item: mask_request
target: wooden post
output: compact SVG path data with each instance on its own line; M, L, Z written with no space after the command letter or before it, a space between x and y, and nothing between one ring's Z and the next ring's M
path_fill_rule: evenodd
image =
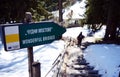
M33 76L32 63L34 62L33 57L33 47L29 47L27 48L28 52L28 61L29 73L29 77L33 77Z
M41 77L41 69L40 71L41 67L40 69L41 66L39 62L35 62L32 64L33 72L33 77Z
M59 0L59 22L62 22L63 20L62 13L63 15L62 10L62 0Z
M34 62L33 51L33 47L29 47L27 48L28 54L28 63L29 73L29 77L33 77L32 62L33 63ZM25 20L24 18L25 23L29 23L32 22L32 16L31 12L26 12L25 15Z

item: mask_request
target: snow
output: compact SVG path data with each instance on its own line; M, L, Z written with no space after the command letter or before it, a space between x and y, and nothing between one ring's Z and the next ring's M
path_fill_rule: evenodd
M102 26L100 31L96 32L94 35L95 38L103 38L105 34L105 32L106 26Z
M120 52L120 47L119 45L111 44L97 44L89 46L88 47L84 52L86 53L84 54L86 59L90 64L90 65L95 67L96 70L99 70L99 73L103 75L103 77L118 77L118 74L120 70L120 58L119 60ZM17 50L6 52L3 47L1 43L0 44L0 76L3 77L22 77L22 76L26 77L30 76L28 74L28 65L27 50L26 48L24 49ZM64 41L60 40L59 40L52 42L53 43L37 46L34 47L34 59L35 61L39 61L41 64L41 73L42 77L44 77L50 69L52 66L52 64L57 57L64 49L64 45L65 45ZM77 27L73 28L68 28L66 32L62 35L65 37L71 37L76 38L80 32L84 32L82 33L87 37L86 35L89 33L89 29L88 31L85 27ZM92 38L100 38L100 36L104 34L105 30L106 29L102 28L103 29L94 34L96 35L97 33L97 36ZM51 77L52 73L51 73L47 76L50 77ZM88 40L90 40L89 38Z
M64 36L67 37L77 38L77 37L81 31L82 33L85 37L89 34L90 30L88 30L86 26L82 27L77 27L73 28L75 27L67 29L66 33L63 34L63 38ZM104 31L104 30L103 29L103 31ZM100 34L100 33L99 32L99 34Z
M73 12L72 19L83 19L84 18L85 8L85 1L87 0L83 0L81 1L76 1L76 3L71 6L64 9L63 12L63 19L65 20L70 18L69 15L71 12L72 10ZM59 12L57 11L53 11L52 13L55 17L59 17Z
M84 55L86 59L90 64L90 65L96 67L94 68L100 71L98 72L104 76L102 77L118 77L118 74L120 70L120 51L120 47L119 45L111 44L96 44L88 46L86 50L84 51L85 53ZM0 77L29 77L28 70L28 55L26 47L25 49L16 50L12 51L8 51L8 52L5 51L0 39ZM39 61L41 64L41 76L44 77L50 69L52 66L52 64L57 57L64 49L64 45L65 45L64 41L60 40L57 40L49 44L39 45L41 46L35 46L34 49L34 61ZM87 38L86 41L91 42L95 41L95 38L100 38L104 37L105 32L105 28L103 25L102 29L94 34L93 37L87 37L88 33L89 35L90 30L88 30L86 26L85 27L81 28L83 27L68 28L66 32L63 35L63 37L69 37L76 38L80 32L83 32L83 35ZM77 14L82 14L83 14L84 9L79 10L80 7L84 8L84 2L85 0L81 1L83 2L77 2L72 6L71 6L69 10L68 10L65 10L64 17L65 19L66 17L66 13L67 15L70 9L71 10L75 11L73 12L75 13L73 17L76 18L80 16L76 15ZM51 73L46 77L51 77L52 73Z
M0 51L0 76L3 77L21 77L23 76L28 77L28 66L27 49L22 49L13 51L9 51L9 52L4 51L3 46L2 49ZM57 41L52 42L54 43L38 46L34 47L34 59L35 61L39 61L41 63L41 67L42 77L44 77L47 72L48 72L51 67L53 62L59 54L61 51L62 50L64 49L64 42L61 40Z
M85 0L80 1L82 2L77 1L75 4L70 7L64 10L66 11L63 13L63 19L68 19L69 18L68 14L72 11L73 11L72 19L81 19L85 17L83 16L85 12Z
M120 70L120 57L119 59L120 53L119 55L120 51L120 47L119 45L109 44L111 45L104 44L100 44L102 45L92 45L88 47L85 51L85 57L88 62L90 62L90 66L91 65L95 67L95 69L99 70L99 73L104 75L102 76L104 77L118 77L118 74Z

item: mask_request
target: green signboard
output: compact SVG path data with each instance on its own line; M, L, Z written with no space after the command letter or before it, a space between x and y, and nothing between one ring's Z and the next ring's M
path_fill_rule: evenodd
M3 26L3 34L4 38L5 48L8 52L8 50L13 50L23 48L31 47L44 44L50 43L61 38L62 34L66 31L66 29L53 22L41 22L39 23L22 24L18 24Z

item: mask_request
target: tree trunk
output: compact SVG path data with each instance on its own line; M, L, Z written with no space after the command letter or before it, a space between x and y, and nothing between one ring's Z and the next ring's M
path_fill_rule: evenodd
M117 3L115 3L117 2L113 0L109 0L109 9L108 13L107 26L105 37L105 39L109 40L107 39L112 40L114 40L116 37L116 31L119 19L118 21L118 19L119 15L118 17L118 7L119 7Z

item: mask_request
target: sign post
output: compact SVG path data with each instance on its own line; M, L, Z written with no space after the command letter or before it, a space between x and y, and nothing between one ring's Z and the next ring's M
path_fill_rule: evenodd
M29 77L33 77L33 73L32 64L34 61L33 51L33 47L29 47L27 48L28 54L28 61L29 73Z
M29 72L29 77L33 77L33 73L32 64L34 61L33 51L33 47L29 47L27 48L28 56L28 64L29 70L28 68ZM29 24L31 21L32 23L32 16L31 12L26 12L25 15L24 23L25 22Z
M34 62L33 51L33 46L34 46L50 43L56 40L59 40L62 36L62 35L66 30L66 29L53 22L42 22L38 23L31 23L21 24L17 24L3 25L2 28L3 37L4 47L6 51L17 50L17 49L26 48L28 49L28 57L29 67L30 77L33 77L32 64Z
M62 7L62 0L59 0L59 22L62 22L63 21L63 17L61 16L63 16Z

